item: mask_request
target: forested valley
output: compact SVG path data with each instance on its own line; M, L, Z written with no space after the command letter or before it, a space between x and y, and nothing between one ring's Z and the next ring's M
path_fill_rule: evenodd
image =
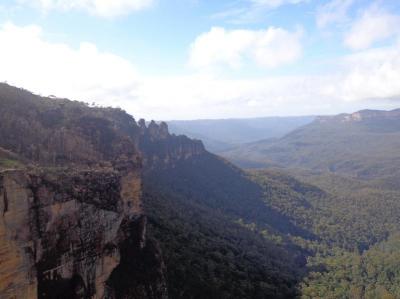
M108 260L110 256L120 256L119 264L110 264L107 288L117 294L127 294L128 298L216 298L247 298L251 299L276 298L338 298L367 299L400 298L400 188L398 171L398 133L400 126L398 111L384 112L361 112L362 116L340 116L336 118L318 119L276 140L249 145L224 158L207 151L201 141L169 133L167 123L137 121L120 109L94 107L65 99L44 98L3 83L0 87L0 193L3 215L1 243L3 249L0 262L13 258L23 278L29 272L25 266L38 272L27 281L14 279L7 275L9 268L0 269L0 274L6 283L0 284L0 294L7 298L39 280L38 293L51 294L75 288L90 299L97 290L96 276L84 276L85 271L92 271L98 265L94 260ZM25 210L16 210L21 194L26 194L28 205ZM45 251L21 250L39 242ZM242 152L257 168L245 168ZM115 226L112 230L99 215L106 215ZM30 239L23 244L19 232L24 229ZM39 263L30 258L32 253L42 255ZM11 244L24 259L14 258ZM52 276L43 275L48 267L58 275ZM75 269L75 276L69 278L69 265ZM135 199L125 204L126 197ZM105 241L111 233L114 239ZM98 225L98 233L91 228Z

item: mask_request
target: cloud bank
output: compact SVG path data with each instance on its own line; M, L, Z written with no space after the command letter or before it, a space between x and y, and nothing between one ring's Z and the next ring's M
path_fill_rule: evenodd
M95 99L105 104L109 102L118 101L119 96L122 92L125 98L133 95L138 78L135 68L129 61L110 53L99 51L94 44L84 42L76 49L64 44L44 41L42 29L37 26L18 27L10 23L6 23L0 27L0 80L8 82L45 95L55 95L83 100Z
M366 101L373 99L372 104L380 105L388 99L400 98L400 45L395 45L357 52L336 61L337 68L335 72L313 76L309 75L297 76L267 76L255 79L226 79L205 73L181 76L147 77L142 75L130 61L116 55L102 51L93 44L84 42L76 49L65 44L46 41L41 28L37 26L29 26L21 27L8 23L0 26L0 80L45 95L53 95L96 103L107 106L120 106L138 118L175 119L250 117L273 115L291 115L332 113L358 109L365 106ZM230 67L242 62L243 49L239 47L238 56L232 55L229 60L205 60L226 64ZM255 38L252 33L249 38L245 32L246 43ZM399 102L386 102L393 105ZM258 59L254 54L254 62Z

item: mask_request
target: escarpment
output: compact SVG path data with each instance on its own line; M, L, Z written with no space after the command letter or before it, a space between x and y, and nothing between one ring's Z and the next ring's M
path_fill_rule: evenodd
M108 108L91 108L84 104L61 99L46 99L1 83L0 88L0 287L0 298L167 298L164 266L158 246L155 242L146 238L146 216L143 211L141 193L142 157L138 149L140 129L133 118L121 110Z
M199 140L194 140L187 137L188 136L180 135L170 134L166 123L162 121L159 125L152 121L146 126L145 122L142 118L139 122L140 129L139 148L143 154L143 162L146 170L151 170L155 168L167 168L174 167L177 163L201 156L207 155L208 153L205 149L203 143Z

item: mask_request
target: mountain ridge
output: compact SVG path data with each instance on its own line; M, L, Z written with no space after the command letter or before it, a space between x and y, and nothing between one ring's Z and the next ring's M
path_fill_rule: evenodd
M245 145L220 154L243 167L262 167L269 166L297 168L302 168L346 174L362 178L376 178L397 173L400 159L397 149L400 144L400 109L389 111L366 110L350 114L343 114L336 116L326 116L318 118L312 123L297 129L279 139L263 141Z

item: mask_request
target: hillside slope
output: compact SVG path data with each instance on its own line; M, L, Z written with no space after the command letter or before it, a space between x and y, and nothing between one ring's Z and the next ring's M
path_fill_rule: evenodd
M400 153L398 149L400 145L400 110L386 111L379 111L365 110L351 114L344 114L332 117L321 117L312 123L296 130L275 141L262 141L246 145L223 153L225 157L244 167L263 167L269 165L273 165L294 168L302 168L339 173L361 178L375 178L400 174Z

